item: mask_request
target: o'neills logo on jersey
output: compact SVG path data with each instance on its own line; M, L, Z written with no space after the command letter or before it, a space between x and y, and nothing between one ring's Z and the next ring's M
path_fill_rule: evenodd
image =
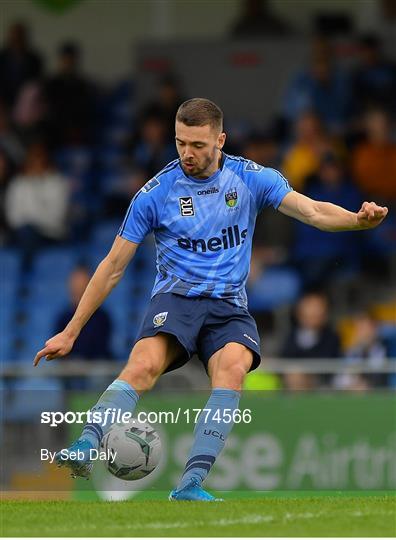
M232 227L230 226L221 230L221 236L216 237L212 237L206 240L201 238L197 239L188 238L180 238L177 240L178 244L182 249L191 250L194 252L203 252L210 251L215 252L224 249L229 249L237 247L244 243L247 233L247 229L240 231L238 224Z
M216 187L212 187L208 189L204 189L197 192L197 195L208 195L212 194L219 193L219 189Z

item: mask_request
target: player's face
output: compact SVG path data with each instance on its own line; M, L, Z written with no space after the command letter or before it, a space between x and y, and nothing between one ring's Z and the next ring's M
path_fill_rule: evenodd
M220 133L209 125L199 126L187 126L180 122L176 122L176 145L183 169L186 174L198 178L206 178L212 175L219 167L221 155L221 150L225 141L225 133Z

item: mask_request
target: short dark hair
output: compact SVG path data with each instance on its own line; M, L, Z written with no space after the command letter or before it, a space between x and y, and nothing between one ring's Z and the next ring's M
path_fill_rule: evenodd
M208 125L222 132L223 126L223 111L213 102L204 98L194 98L186 101L181 104L176 114L176 120L188 126L201 126Z

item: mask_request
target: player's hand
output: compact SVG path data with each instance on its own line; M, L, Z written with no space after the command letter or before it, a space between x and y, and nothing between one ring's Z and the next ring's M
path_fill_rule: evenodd
M75 339L71 337L64 331L49 339L45 344L45 347L37 353L32 364L36 367L44 356L48 361L67 355L71 350L74 344Z
M385 218L388 212L388 208L379 206L373 202L364 202L361 208L357 214L357 220L359 227L366 229L374 228L380 224Z

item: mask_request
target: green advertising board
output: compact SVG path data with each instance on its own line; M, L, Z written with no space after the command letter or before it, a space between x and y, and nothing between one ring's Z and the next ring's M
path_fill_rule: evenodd
M344 491L393 490L396 486L396 412L394 395L388 394L284 394L256 392L245 392L240 403L241 418L236 422L223 450L205 483L206 488L217 491L228 491L249 496L265 491L286 491L331 490ZM100 498L109 499L146 498L172 489L179 480L192 444L195 410L204 407L208 394L201 393L164 395L159 393L143 396L135 413L144 412L149 422L160 433L163 449L161 462L155 471L142 480L129 482L119 480L106 471L102 463L95 464L91 481L76 481L76 498ZM87 411L95 400L85 395L73 397L72 410ZM82 426L73 426L72 438L79 434Z

